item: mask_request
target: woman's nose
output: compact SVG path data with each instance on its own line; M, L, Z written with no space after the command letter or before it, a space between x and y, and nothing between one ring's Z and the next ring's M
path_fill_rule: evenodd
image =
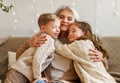
M72 34L73 33L69 32L68 36L71 36Z
M63 22L68 22L67 18L62 19L65 21Z

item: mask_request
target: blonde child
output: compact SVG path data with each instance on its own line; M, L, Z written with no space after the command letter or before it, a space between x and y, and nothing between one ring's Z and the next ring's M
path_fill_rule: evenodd
M55 15L51 13L47 13L40 15L40 16L38 20L38 24L41 30L40 33L46 36L47 38L46 42L39 47L31 47L26 50L19 58L16 62L16 63L12 65L6 75L6 78L5 83L27 83L31 82L38 83L45 83L45 80L47 83L47 78L44 78L41 73L42 73L45 68L48 67L48 66L54 57L55 56L51 53L54 53L55 48L54 46L54 42L55 40L58 36L60 32L59 25L60 27L60 22L59 18ZM25 77L24 79L22 78L18 78L21 77ZM27 81L28 79L29 81L29 82ZM25 80L26 78L26 82ZM24 80L21 80L22 79Z
M105 49L103 49L103 48L100 43L99 43L93 38L91 28L89 24L85 22L75 22L70 25L68 35L68 39L70 44L63 44L59 41L56 42L56 52L63 56L73 60L73 63L76 71L78 75L81 80L82 83L116 83L116 82L112 76L107 72L102 62L93 62L91 59L90 61L90 56L88 56L89 52L89 49L96 49L102 52L104 56L105 54L106 56L104 57L108 57L108 55Z

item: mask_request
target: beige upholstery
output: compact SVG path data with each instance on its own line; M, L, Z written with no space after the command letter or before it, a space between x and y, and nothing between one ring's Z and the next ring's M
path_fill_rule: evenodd
M120 83L120 37L103 37L101 40L103 44L102 44L105 48L105 50L106 48L108 52L110 56L110 57L108 61L108 65L109 65L108 69L109 73L113 75L115 78L116 80L117 78L118 83Z
M19 37L21 38L10 38L4 43L0 44L0 79L4 79L5 78L5 74L8 68L8 51L16 51L20 44L24 42L27 38L23 38Z

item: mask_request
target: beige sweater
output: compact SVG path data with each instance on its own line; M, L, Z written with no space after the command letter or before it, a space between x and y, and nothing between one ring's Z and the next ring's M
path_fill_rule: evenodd
M75 41L72 43L67 45L65 44L63 45L59 43L61 42L58 42L56 48L56 52L68 58L73 60L74 62L74 66L78 75L81 80L82 83L116 83L114 79L105 69L103 64L101 63L103 62L93 62L91 61L89 56L88 55L89 49L95 49L94 45L93 44L90 40L77 40L79 41Z
M48 67L48 66L52 60L53 58L54 57L52 53L53 53L55 48L54 45L54 39L48 35L46 33L47 39L47 41L41 46L37 48L33 47L28 48L19 58L14 65L13 65L10 67L18 71L28 78L30 81L33 81L33 79L41 78L41 72Z

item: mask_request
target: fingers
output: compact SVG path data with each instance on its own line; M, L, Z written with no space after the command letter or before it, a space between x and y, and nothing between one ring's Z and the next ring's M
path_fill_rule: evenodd
M103 55L100 51L91 49L88 51L90 51L88 55L89 55L91 60L95 62L102 61L103 59Z
M47 40L45 35L37 34L37 35L33 37L30 39L29 38L28 44L32 47L36 47L40 46L45 43L46 39Z
M94 53L92 54L97 53L100 52L96 49L89 49L89 50L91 54Z
M34 42L35 47L41 46L41 45L45 43L46 39L47 40L45 35L40 35L36 37L33 42Z
M93 60L91 61L96 62L103 61L103 58L97 57L91 57L90 60Z

